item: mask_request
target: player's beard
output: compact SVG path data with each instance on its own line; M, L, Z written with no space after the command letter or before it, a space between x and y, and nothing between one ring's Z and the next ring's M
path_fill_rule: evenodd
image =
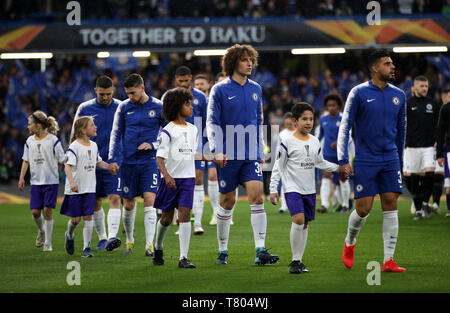
M391 82L395 81L395 72L393 75L389 74L385 75L382 75L382 80L385 82Z

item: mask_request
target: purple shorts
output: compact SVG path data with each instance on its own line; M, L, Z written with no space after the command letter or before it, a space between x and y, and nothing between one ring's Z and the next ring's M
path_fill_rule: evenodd
M183 207L192 208L193 202L194 191L195 183L195 178L175 178L176 189L170 189L167 185L164 178L161 178L160 184L157 191L155 200L154 205L155 208L160 209L167 212L179 207Z
M305 221L311 221L315 219L316 195L316 194L303 195L295 192L290 192L285 194L286 203L291 215L292 216L299 213L303 213L305 217Z
M58 190L58 184L54 184L50 185L31 185L30 204L30 210L41 210L45 207L55 208L56 206Z
M60 214L65 215L71 217L79 217L92 215L94 214L94 210L96 197L96 193L86 193L84 194L65 195L63 202L61 206Z

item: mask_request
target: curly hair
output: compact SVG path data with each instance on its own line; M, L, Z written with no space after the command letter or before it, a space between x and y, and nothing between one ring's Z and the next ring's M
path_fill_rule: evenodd
M341 96L338 94L333 93L326 95L323 99L323 105L326 107L328 101L333 100L338 104L339 108L342 108L343 104L343 100Z
M177 87L168 91L165 95L163 100L162 115L168 122L172 121L176 119L180 111L183 104L193 100L193 96L190 90L181 87Z
M232 76L235 69L241 57L246 54L251 58L254 67L258 66L257 65L258 52L250 45L242 45L236 44L231 47L227 49L225 54L223 56L221 62L222 69L226 76Z

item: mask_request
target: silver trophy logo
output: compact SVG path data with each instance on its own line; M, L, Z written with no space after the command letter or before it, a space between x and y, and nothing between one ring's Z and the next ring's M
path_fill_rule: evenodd
M88 150L88 154L89 160L93 160L91 158L91 150Z
M38 152L40 154L41 154L40 147L41 149L41 144L37 144Z
M307 157L310 157L309 149L309 145L305 145L305 149L307 154Z

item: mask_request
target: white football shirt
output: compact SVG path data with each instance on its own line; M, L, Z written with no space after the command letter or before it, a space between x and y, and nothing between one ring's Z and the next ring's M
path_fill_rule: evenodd
M24 151L22 159L29 163L30 173L30 185L42 185L59 184L58 163L63 163L65 159L65 154L59 139L54 134L49 133L43 138L39 139L34 135L27 138L24 148Z
M173 178L190 178L195 177L195 155L197 148L198 139L197 138L198 133L197 129L193 124L186 122L186 125L180 125L170 121L161 131L159 137L159 141L160 143L157 152L157 157L165 158L165 165L168 172Z
M311 134L307 140L303 140L297 137L294 132L281 137L277 151L277 160L274 166L275 171L272 171L270 186L270 193L276 193L280 177L282 180L285 193L292 192L296 192L305 195L316 193L315 172L316 167L323 170L331 172L338 170L339 166L323 159L321 145L318 139Z
M69 181L66 177L65 190L65 194L68 195L90 193L96 193L96 174L95 172L97 163L101 162L102 158L99 156L97 144L91 140L89 145L83 144L76 139L69 147L66 153L67 155L67 159L66 164L72 165L72 174L75 182L78 186L78 192L72 192Z

